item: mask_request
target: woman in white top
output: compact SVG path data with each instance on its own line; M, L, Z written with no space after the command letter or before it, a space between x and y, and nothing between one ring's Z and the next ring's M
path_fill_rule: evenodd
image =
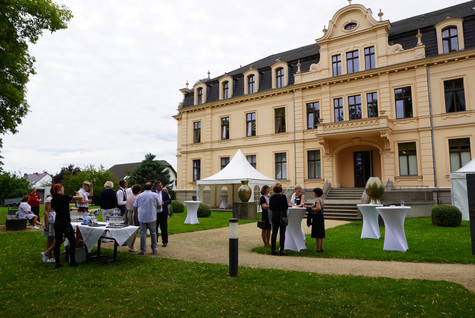
M55 262L55 260L52 256L52 252L54 248L54 238L55 240L54 224L56 216L56 212L51 208L51 204L52 196L48 196L45 200L44 217L44 222L43 226L44 230L42 234L45 237L47 237L46 250L45 252L41 252L43 262Z
M290 207L303 207L304 205L304 196L302 193L302 188L300 185L296 185L295 187L295 191L292 196L290 202Z
M31 206L26 202L29 200L29 196L27 195L21 199L21 202L19 206L18 216L19 218L28 219L31 224L32 224L32 228L31 229L35 230L40 228L36 226L42 224L37 220L37 216L36 215L32 213Z

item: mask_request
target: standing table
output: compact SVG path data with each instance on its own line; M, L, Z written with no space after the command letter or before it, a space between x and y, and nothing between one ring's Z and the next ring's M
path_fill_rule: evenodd
M361 211L363 218L363 224L361 236L360 238L364 238L379 239L381 235L380 234L379 224L378 219L379 214L375 207L382 207L382 204L357 204L358 209Z
M297 251L298 252L303 249L306 249L305 239L305 235L303 230L301 226L303 217L307 208L301 207L288 207L288 224L286 228L284 249L287 250Z
M384 207L376 207L377 210L382 217L384 221L385 225L385 231L384 250L405 252L408 248L407 242L404 229L404 222L408 212L411 207L407 206L388 206Z
M187 208L187 216L185 221L184 224L199 224L199 221L197 215L198 208L201 202L202 201L186 201L184 202Z

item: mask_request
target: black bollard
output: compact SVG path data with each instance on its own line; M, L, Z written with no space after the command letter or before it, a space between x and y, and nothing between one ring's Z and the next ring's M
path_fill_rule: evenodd
M466 176L467 188L467 194L469 211L469 215L471 234L472 255L475 255L475 174L467 174Z
M229 236L229 276L233 277L238 275L238 219L236 218L230 218L229 221L229 227L230 231Z

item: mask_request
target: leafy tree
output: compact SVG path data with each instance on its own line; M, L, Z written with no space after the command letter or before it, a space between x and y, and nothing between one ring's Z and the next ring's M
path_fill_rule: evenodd
M73 175L73 176L78 174L82 170L78 167L74 167L74 166L75 165L71 164L67 167L62 167L59 173L58 173L52 177L52 183L53 185L58 183L62 184L64 179L66 178L68 183L69 182L70 176Z
M54 31L67 28L67 23L72 17L72 12L63 5L59 5L49 0L0 0L0 135L17 132L17 127L26 115L29 107L26 98L27 85L30 74L35 74L34 64L35 60L28 52L28 43L36 43L45 30ZM3 141L0 137L0 149Z
M135 167L129 180L129 185L138 184L144 186L145 183L149 181L153 182L156 181L161 181L164 187L171 187L171 183L169 171L167 169L159 160L154 160L156 155L149 153L145 155L145 159L137 166Z
M13 173L8 172L4 172L0 174L0 201L6 199L11 198L20 197L29 193L30 193L30 185L28 181L23 177Z

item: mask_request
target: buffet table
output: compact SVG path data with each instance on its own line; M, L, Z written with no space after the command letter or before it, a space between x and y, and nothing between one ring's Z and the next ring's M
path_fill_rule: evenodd
M199 221L197 216L197 212L201 201L186 201L184 202L187 208L187 216L185 221L184 224L199 224Z
M363 223L361 237L359 238L365 238L378 239L381 237L380 232L378 218L379 214L375 207L382 207L382 204L357 204L358 209L360 210L363 217Z
M288 207L288 224L286 228L284 249L298 252L303 249L306 249L305 239L305 235L303 230L301 226L302 222L306 209L307 208L301 207Z
M408 206L385 206L383 207L376 207L377 210L382 217L384 221L385 225L385 229L384 250L405 252L408 248L407 242L404 229L404 222L409 210L412 208Z
M79 222L70 222L74 229L78 229L82 236L88 252L90 253L97 241L98 244L97 255L100 255L100 249L102 238L106 237L105 238L114 240L114 255L113 260L117 260L117 246L122 246L125 242L130 248L136 234L139 229L139 226L130 226L114 228L106 227L107 223L102 222L98 222L96 226L91 226L83 224ZM105 237L106 232L110 232L110 236Z

